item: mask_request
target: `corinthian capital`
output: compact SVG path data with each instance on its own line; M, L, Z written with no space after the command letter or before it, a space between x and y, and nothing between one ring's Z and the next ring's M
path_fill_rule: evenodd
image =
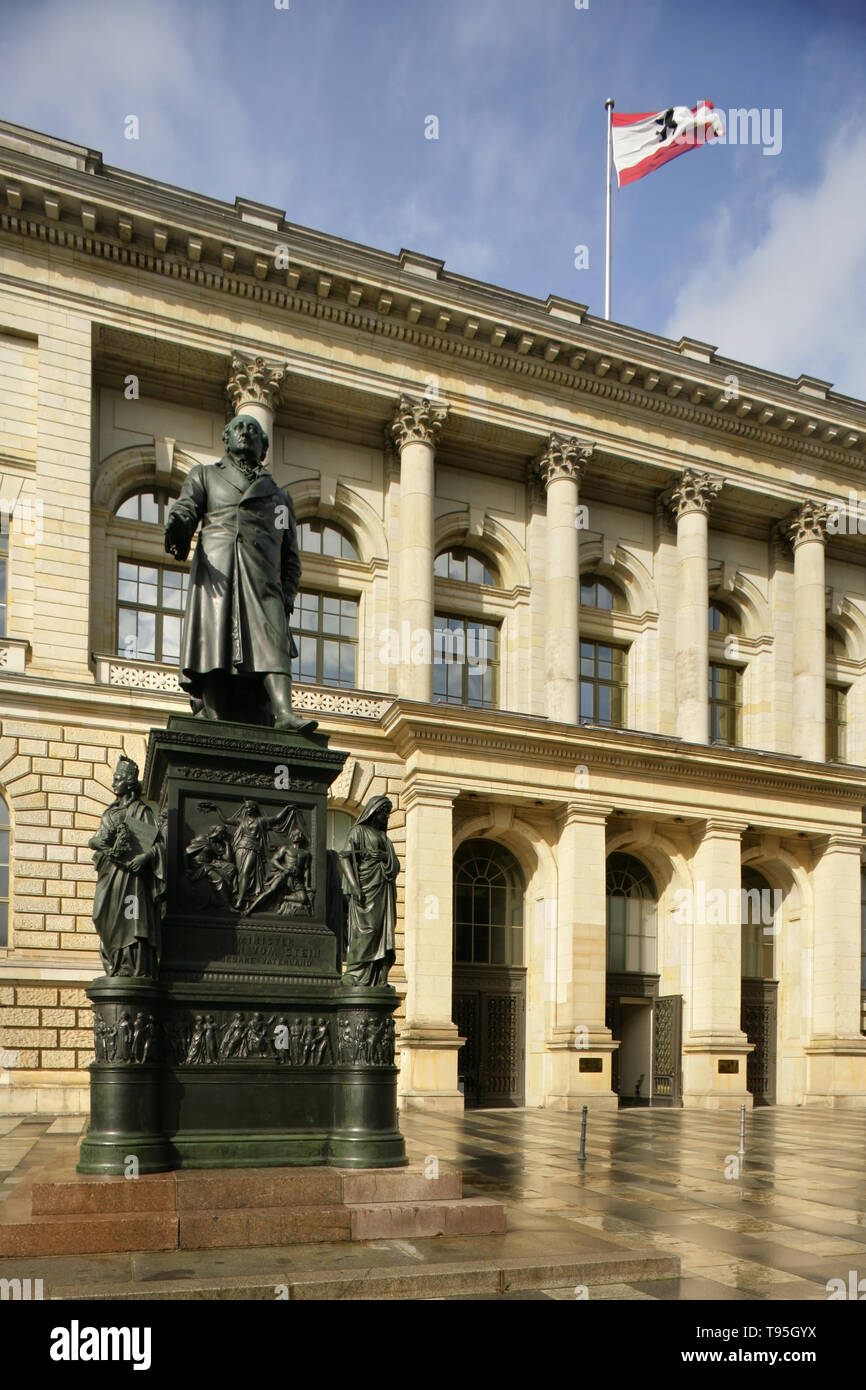
M425 397L419 399L401 393L390 427L391 434L399 451L408 443L424 443L434 447L437 442L442 426L447 418L449 407L441 401Z
M685 513L696 511L707 514L712 503L723 487L723 480L714 479L709 473L701 473L686 467L677 481L670 485L662 494L662 501L678 522Z
M827 536L827 524L830 514L829 507L809 499L798 509L793 512L782 524L782 531L794 548L806 541L819 541L826 544Z
M531 476L540 479L547 489L554 480L566 478L579 482L582 477L585 467L593 455L595 444L578 438L557 433L551 433L541 451L529 468Z
M273 413L279 400L280 388L286 374L286 366L268 361L260 356L252 357L233 352L230 372L226 388L226 394L233 412L237 414L246 402L262 405Z

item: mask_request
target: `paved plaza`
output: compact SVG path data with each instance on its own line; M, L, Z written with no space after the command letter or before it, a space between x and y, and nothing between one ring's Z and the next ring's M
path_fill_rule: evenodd
M712 1113L665 1109L642 1109L589 1115L587 1161L578 1162L580 1116L538 1110L470 1112L460 1121L408 1115L402 1121L412 1156L433 1152L463 1168L467 1187L506 1200L510 1232L533 1231L540 1247L551 1242L567 1226L600 1233L636 1248L679 1256L681 1278L591 1288L592 1299L753 1300L826 1300L828 1279L866 1273L866 1116L863 1112L766 1108L747 1115L745 1162L735 1177L738 1141L739 1115L734 1111ZM574 1290L558 1290L553 1296L574 1297Z
M590 1114L585 1165L578 1160L580 1116L541 1110L479 1110L458 1118L412 1113L401 1117L410 1159L461 1166L467 1193L499 1197L507 1203L508 1235L476 1238L471 1247L480 1258L557 1262L579 1247L589 1255L636 1253L678 1258L680 1277L611 1279L610 1270L588 1283L592 1300L826 1300L828 1280L866 1277L866 1113L769 1107L747 1115L746 1159L737 1175L738 1113L648 1109ZM220 1277L224 1296L251 1297L247 1287L259 1280L264 1289L276 1268L316 1266L347 1279L353 1271L429 1268L463 1257L466 1243L436 1237L429 1240L372 1242L356 1247L298 1247L255 1251L177 1251L131 1256L91 1256L27 1262L30 1272L67 1285L74 1279L82 1287L129 1282L128 1296L148 1286L151 1293L203 1276ZM0 1200L74 1142L84 1125L82 1117L6 1118L0 1121ZM505 1293L504 1297L574 1299L574 1285ZM0 1275L21 1272L22 1261L5 1260ZM431 1296L503 1297L495 1294L464 1294L458 1288Z

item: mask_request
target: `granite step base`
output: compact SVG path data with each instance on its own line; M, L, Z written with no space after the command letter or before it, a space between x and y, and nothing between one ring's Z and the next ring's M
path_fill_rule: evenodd
M442 1167L434 1178L426 1176L424 1166L361 1171L330 1168L182 1171L127 1178L82 1175L73 1170L74 1157L34 1176L0 1206L0 1256L78 1255L157 1251L241 1248L390 1239L501 1234L506 1228L504 1204L485 1197L463 1198L460 1170Z

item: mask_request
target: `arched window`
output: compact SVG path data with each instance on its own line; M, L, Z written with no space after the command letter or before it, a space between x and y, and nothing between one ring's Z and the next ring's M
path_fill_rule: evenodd
M525 885L520 867L514 855L502 846L483 839L466 840L459 848L454 859L454 962L514 966L523 963L523 914Z
M178 494L165 489L144 488L131 492L115 510L115 516L121 519L134 521L146 524L164 526L168 507Z
M299 522L297 528L299 549L309 554L314 554L357 561L359 557L357 549L349 534L340 527L330 522L315 518Z
M498 585L499 579L498 574L488 559L466 548L454 548L440 553L436 558L434 564L434 575L439 578L454 580L468 583L492 586Z
M580 605L606 611L624 611L627 607L625 596L619 586L605 577L592 573L587 573L580 577Z
M613 853L607 858L606 881L607 907L607 970L613 972L655 973L657 968L657 891L649 870L637 859L622 853Z
M826 657L831 658L846 658L848 654L845 635L836 625L828 623L825 630L825 639Z
M10 823L8 807L4 799L0 796L0 947L5 947L8 942L9 880L10 856Z
M747 867L742 870L741 881L741 976L745 979L774 979L773 963L774 959L773 943L779 926L778 920L781 909L781 892L773 890L764 876L752 868Z
M708 623L709 631L722 636L730 634L742 634L742 625L739 616L732 607L723 603L711 601L708 608Z

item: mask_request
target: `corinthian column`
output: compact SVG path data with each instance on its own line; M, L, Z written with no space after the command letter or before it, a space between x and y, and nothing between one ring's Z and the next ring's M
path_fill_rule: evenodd
M708 743L708 509L724 484L707 474L686 468L677 481L663 493L662 499L674 516L677 527L678 595L676 634L676 675L677 735L690 742Z
M531 474L541 479L547 497L546 650L547 716L559 722L577 724L579 716L579 590L580 586L578 508L580 479L595 446L576 437L552 433L531 467Z
M825 561L826 527L829 513L827 507L809 500L787 520L783 528L794 549L793 640L793 751L808 760L821 761L825 760L826 712Z
M436 442L448 412L447 404L427 398L417 399L401 394L390 428L400 459L400 545L399 564L401 632L397 692L407 699L430 702L433 696L432 636L434 611L433 543L434 463Z
M281 385L286 373L285 366L256 357L233 352L230 372L225 392L234 416L243 412L254 417L267 434L272 448L275 410L279 399Z

